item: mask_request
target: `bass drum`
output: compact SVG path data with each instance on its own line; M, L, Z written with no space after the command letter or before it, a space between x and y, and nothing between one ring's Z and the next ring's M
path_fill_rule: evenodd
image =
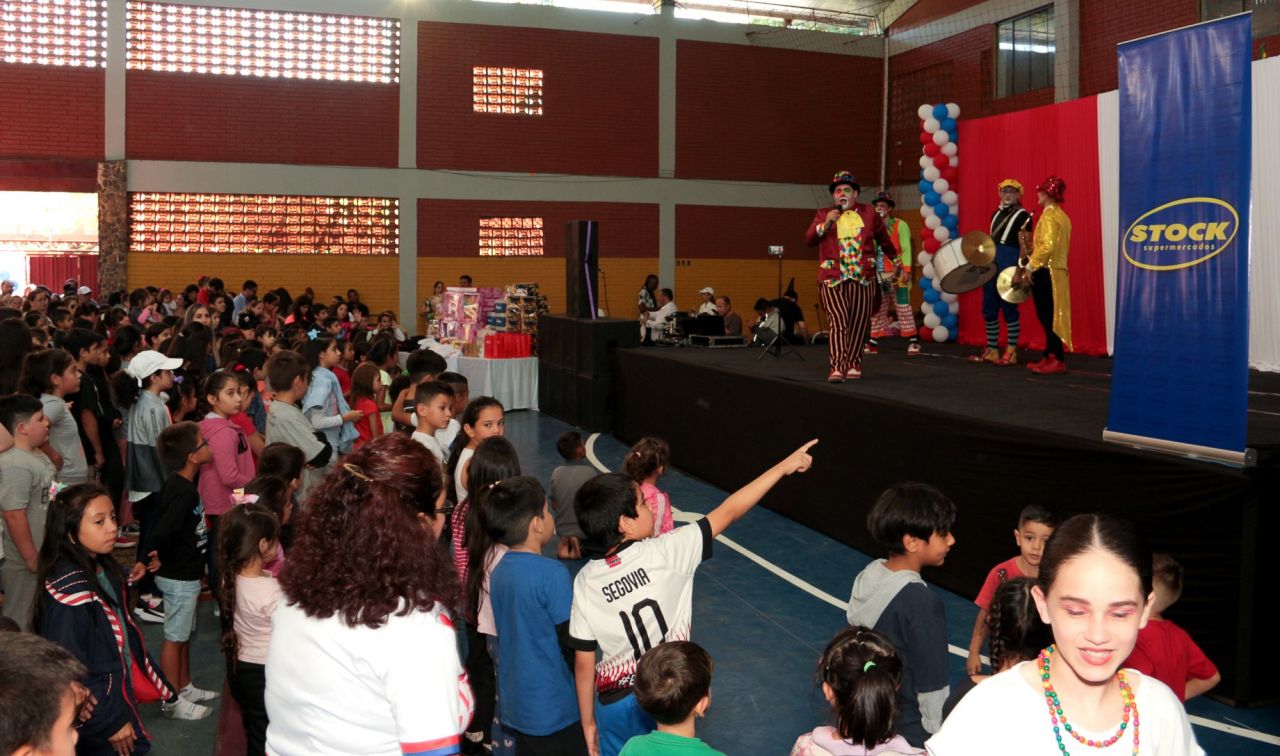
M932 263L939 288L945 293L960 294L980 288L997 275L998 271L994 261L988 264L982 265L972 263L963 255L961 239L953 239L944 244L933 256Z

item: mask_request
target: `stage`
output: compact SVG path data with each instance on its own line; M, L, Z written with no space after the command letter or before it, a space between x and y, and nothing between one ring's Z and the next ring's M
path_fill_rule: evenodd
M825 346L796 348L797 354L759 359L760 349L641 348L616 350L614 434L629 442L650 434L669 440L675 466L727 490L737 488L808 438L819 437L813 471L784 482L764 503L772 509L869 554L882 553L865 532L865 516L877 494L894 481L921 480L938 486L958 503L957 544L945 564L928 578L963 595L975 595L989 567L1017 553L1012 534L1019 509L1034 500L1065 512L1102 511L1123 515L1143 525L1155 548L1175 554L1186 570L1186 590L1169 615L1189 630L1220 666L1224 680L1217 692L1237 703L1262 703L1277 696L1265 683L1280 666L1264 649L1263 617L1253 609L1275 593L1263 586L1256 552L1262 537L1277 525L1274 505L1280 485L1280 375L1251 374L1249 444L1258 450L1259 466L1241 470L1103 443L1101 436L1107 417L1111 361L1070 355L1068 375L1037 377L1021 365L1005 368L967 363L972 347L926 344L922 355L907 357L903 340L893 339L863 361L864 379L828 385ZM1023 352L1022 361L1038 359L1040 354Z

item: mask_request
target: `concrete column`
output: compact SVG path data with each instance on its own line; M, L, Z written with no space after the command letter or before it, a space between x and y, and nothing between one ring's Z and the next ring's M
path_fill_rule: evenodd
M120 160L126 158L126 91L126 0L108 0L106 10L106 63L104 93L104 152L106 160Z
M659 178L671 178L675 176L676 154L677 49L673 0L662 0L658 22L660 26L659 91ZM676 251L675 202L665 201L660 203L659 234L659 278L663 286L674 287L676 279Z
M419 299L417 289L418 255L418 219L417 197L415 193L400 195L399 220L400 243L399 248L399 322L409 335L417 332Z
M1054 0L1055 62L1055 102L1062 102L1079 97L1080 45L1080 0Z
M127 255L129 242L127 175L126 160L113 160L98 164L98 192L99 281L97 294L99 301L105 302L110 293L119 290L126 290Z

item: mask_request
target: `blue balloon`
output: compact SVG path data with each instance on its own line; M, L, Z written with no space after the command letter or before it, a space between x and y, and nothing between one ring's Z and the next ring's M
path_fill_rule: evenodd
M942 325L948 328L950 333L956 329L958 322L957 315L949 313L941 318Z
M919 191L923 194L932 191L932 183L923 178L921 178L919 182Z
M937 290L931 288L923 290L923 297L925 301L930 304L940 303L941 299L941 295Z
M933 117L941 122L944 119L948 118L948 110L945 104L939 104L934 106L933 111Z
M941 202L941 198L939 194L932 189L932 184L930 184L928 189L924 193L924 197L923 197L925 204L936 208Z
M926 277L922 276L919 281L919 286L922 291L926 293L933 290L932 280Z
M944 224L946 220L950 215L950 207L943 203L937 203L934 207L934 212Z
M951 231L955 231L958 226L958 217L954 215L948 215L942 218L942 224Z
M948 117L940 121L940 125L941 129L946 131L953 141L956 135L957 122L953 119Z
M948 303L941 301L932 303L934 313L940 317L938 318L943 318L949 314L949 307Z

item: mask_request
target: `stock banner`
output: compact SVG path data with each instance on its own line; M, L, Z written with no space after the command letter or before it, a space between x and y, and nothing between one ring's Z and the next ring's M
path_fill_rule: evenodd
M1245 451L1248 382L1249 236L1251 141L1251 17L1245 13L1119 45L1120 199L1120 249L1112 389L1107 431L1170 445L1203 447L1230 455Z

